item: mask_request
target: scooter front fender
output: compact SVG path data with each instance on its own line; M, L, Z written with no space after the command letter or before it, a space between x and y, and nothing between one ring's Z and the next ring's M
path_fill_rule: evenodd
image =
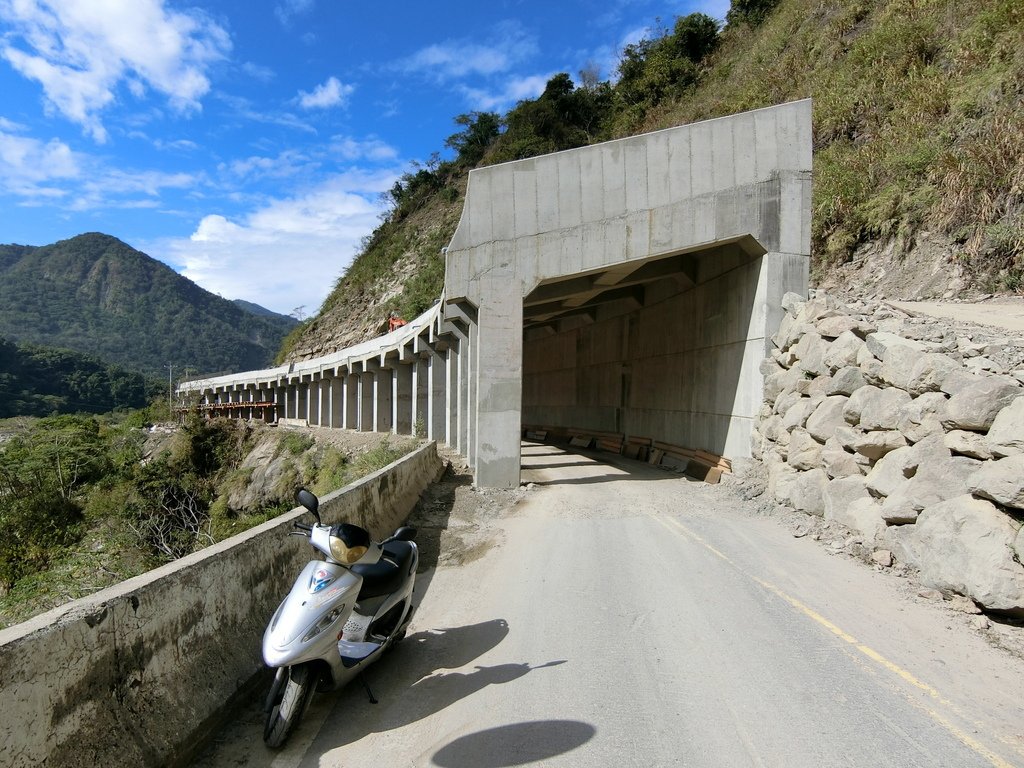
M288 594L275 613L264 634L262 650L265 663L271 667L281 667L318 659L324 660L333 667L338 663L337 641L339 633L352 612L362 583L362 578L340 565L315 559L307 564L297 578Z

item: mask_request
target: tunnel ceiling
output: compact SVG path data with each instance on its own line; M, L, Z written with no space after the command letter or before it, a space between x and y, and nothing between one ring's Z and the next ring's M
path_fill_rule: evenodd
M741 251L749 257L760 257L766 250L752 237L748 235L688 252L646 259L624 261L596 271L542 281L524 299L524 330L554 326L561 320L582 316L596 319L597 307L617 301L638 307L644 306L648 286L668 280L675 282L680 292L693 288L699 280L698 270L702 259L720 254L724 251Z

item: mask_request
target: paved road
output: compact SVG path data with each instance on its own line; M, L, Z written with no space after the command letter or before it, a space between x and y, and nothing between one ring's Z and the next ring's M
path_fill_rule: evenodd
M623 459L607 464L547 446L525 446L526 477L538 485L511 513L493 522L495 544L485 557L457 568L440 568L430 578L410 637L367 675L380 702L372 707L359 686L316 697L305 721L284 751L270 754L261 744L257 709L244 713L203 765L292 766L430 766L476 768L538 764L554 766L807 766L1024 766L1024 663L990 647L945 608L912 600L903 581L829 553L819 543L793 537L777 520L755 517L718 489Z

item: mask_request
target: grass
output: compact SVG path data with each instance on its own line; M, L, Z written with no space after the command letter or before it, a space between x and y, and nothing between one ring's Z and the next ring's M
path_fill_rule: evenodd
M857 247L869 241L894 241L905 251L923 228L935 229L951 235L960 244L959 258L981 279L1001 276L1005 288L1020 285L1024 254L1024 144L1022 96L1024 77L1024 6L1016 0L878 0L784 0L761 27L728 29L699 86L683 97L654 109L641 129L653 129L715 117L805 97L814 98L815 148L812 261L816 274L849 259Z

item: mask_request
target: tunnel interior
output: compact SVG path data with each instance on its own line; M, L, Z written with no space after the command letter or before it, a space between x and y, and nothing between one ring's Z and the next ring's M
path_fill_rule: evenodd
M722 455L747 454L745 420L752 419L759 404L752 401L744 377L754 375L765 350L763 336L752 335L765 249L750 235L711 245L643 260L632 260L593 271L541 282L524 297L522 418L524 429L608 433L645 438Z

